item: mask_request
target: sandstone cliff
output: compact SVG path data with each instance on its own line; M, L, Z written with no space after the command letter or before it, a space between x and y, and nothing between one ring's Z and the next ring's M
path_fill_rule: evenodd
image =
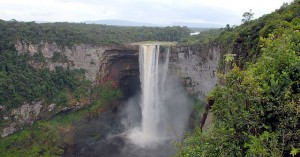
M184 46L172 47L171 56L172 70L176 72L183 80L184 85L189 93L194 95L203 100L208 93L208 92L212 90L218 82L216 74L217 73L220 56L220 49L218 45L214 45L212 46L186 47Z
M121 89L125 93L125 97L129 97L135 94L140 88L138 54L138 46L125 46L121 45L111 46L101 46L86 44L73 45L72 47L62 47L55 43L40 42L39 44L33 44L22 41L15 42L15 47L19 54L27 53L31 56L38 53L42 54L46 61L41 65L40 63L30 62L36 68L46 67L54 71L56 66L61 66L65 68L76 69L85 69L87 78L95 84L102 84L109 83L115 87ZM171 69L182 78L184 84L188 92L200 98L204 99L207 94L218 82L216 74L220 56L220 49L217 44L210 47L193 47L173 46L170 48L171 52L170 59ZM1 117L4 122L1 127L1 137L7 136L21 129L25 126L32 125L36 120L48 118L57 113L72 110L76 110L86 105L88 105L89 101L78 102L74 102L74 106L62 107L53 103L47 103L42 100L35 102L25 103L18 108L7 110L3 107L0 108L3 111ZM58 54L64 56L65 60L53 60L54 56Z
M138 49L134 46L127 47L122 45L108 46L101 46L86 44L73 45L72 47L62 47L55 43L40 42L39 44L33 44L22 41L15 42L15 48L19 54L27 53L31 56L38 54L42 54L45 59L45 62L41 63L30 61L30 64L36 68L48 68L55 71L55 67L59 66L71 69L82 69L86 70L85 76L94 84L111 83L114 87L118 88L120 87L128 96L132 95L135 89L132 89L128 87L139 88L133 85L139 84L138 59ZM48 118L58 113L73 110L77 110L89 104L89 100L79 101L74 100L73 104L66 107L64 107L41 100L37 102L24 103L20 107L13 109L7 109L2 105L0 109L1 111L1 118L3 121L0 127L1 138L7 136L21 129L26 126L31 125L37 120ZM55 55L58 55L64 59L54 60Z

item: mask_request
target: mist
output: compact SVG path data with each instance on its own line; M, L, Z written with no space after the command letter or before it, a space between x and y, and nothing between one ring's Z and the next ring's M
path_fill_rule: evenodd
M106 137L102 140L94 143L80 150L83 156L124 157L166 157L173 156L176 152L174 142L179 142L182 140L185 130L187 129L188 121L192 108L193 101L189 99L179 77L169 70L169 48L160 49L158 45L146 45L145 47L140 49L139 59L140 69L140 78L141 86L140 91L137 91L135 95L131 97L119 107L117 115L118 119L115 125L116 126L123 129L117 132L108 132ZM145 53L146 56L140 53Z
M172 141L179 141L182 139L192 107L192 101L190 101L179 78L168 70L169 58L169 48L163 49L166 52L160 52L159 46L155 45L144 45L140 47L139 61L140 67L141 93L129 99L122 111L123 118L122 123L127 130L126 136L129 140L129 142L140 147L154 149L158 146L164 143L169 143Z

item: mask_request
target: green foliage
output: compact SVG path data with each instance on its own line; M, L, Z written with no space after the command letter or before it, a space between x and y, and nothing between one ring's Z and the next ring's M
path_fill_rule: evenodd
M120 90L112 88L110 84L106 85L96 86L92 92L92 93L97 99L98 95L102 101L103 99L104 103L105 103L109 102L115 99L122 97L122 94Z
M234 56L235 58L236 54L228 54L224 55L225 57L225 59L226 63L230 63L230 62L234 61Z
M68 60L67 56L64 55L60 52L54 52L52 58L50 59L54 62L67 62Z
M41 54L36 54L31 57L28 55L18 55L17 52L11 51L4 51L0 53L0 77L1 75L0 84L0 104L4 105L9 108L14 108L20 105L25 102L44 100L57 103L62 105L67 103L66 90L69 90L79 95L86 92L81 88L80 88L85 81L85 78L80 78L79 75L84 76L79 70L73 70L65 69L61 67L57 67L53 72L48 69L39 69L33 68L29 62L31 58L34 60L42 62L45 61Z
M266 131L265 131L258 137L254 136L250 136L250 138L249 142L245 144L245 147L248 148L246 156L249 157L257 156L258 157L277 157L282 156L282 150L280 150L278 143L278 135L274 133L270 133Z
M300 148L292 148L290 155L292 155L294 157L298 154L300 153Z
M98 112L99 109L101 109L102 105L106 104L111 101L122 97L122 93L121 90L112 88L110 84L105 84L107 85L96 86L96 87L92 89L91 94L91 98L96 101L93 101L92 103L92 107L89 109L93 112Z
M64 150L67 145L72 144L72 139L70 142L69 138L73 139L72 134L73 136L72 130L78 122L86 120L94 116L98 116L102 112L100 110L105 108L111 102L116 100L122 96L120 90L112 88L110 85L106 85L102 86L94 86L92 95L91 99L94 103L87 107L82 109L75 112L71 112L63 114L60 114L53 118L47 121L40 121L36 123L30 128L26 128L19 132L4 138L0 139L0 157L21 156L47 156L56 157L64 155Z
M58 93L57 96L55 96L54 100L53 98L53 103L58 104L66 105L68 100L67 97L66 93L62 91L63 92Z
M4 157L19 156L26 156L30 157L43 156L51 157L58 156L62 156L64 153L62 142L60 139L60 135L59 135L58 131L57 131L49 126L45 123L43 122L39 122L32 127L30 128L26 128L26 129L22 131L12 135L6 138L0 139L0 156Z
M181 144L177 143L177 149L178 151L177 156L180 157L219 157L238 156L242 156L240 146L236 144L237 142L237 138L235 137L235 133L233 129L217 128L212 130L208 130L205 132L201 132L199 128L193 135L191 135L186 139L185 140L183 144Z
M195 128L201 124L201 119L199 119L199 117L203 117L203 115L205 111L205 102L201 100L199 100L196 96L192 96L191 94L190 99L193 100L193 109L191 113L189 118L189 122L188 127L190 130L191 131L195 130Z
M174 27L123 27L103 25L88 24L78 23L46 23L38 24L34 22L18 22L14 20L8 21L0 20L0 36L2 37L0 40L0 51L9 49L10 50L14 50L14 45L16 41L23 41L31 43L40 43L41 41L48 42L55 42L60 45L65 46L72 46L75 44L80 44L84 43L91 44L102 45L133 42L142 41L177 41L183 37L185 37L189 35L190 30L186 27L172 26Z
M35 61L37 63L44 63L45 62L45 58L41 52L37 53L35 53L32 57L33 61Z
M280 28L275 28L266 38L262 37L256 42L260 45L259 53L261 53L260 57L248 64L248 66L242 70L234 63L232 69L225 77L225 82L220 86L216 87L210 95L210 99L215 100L212 109L214 127L210 130L202 133L199 132L189 137L178 149L178 156L277 156L296 156L300 152L295 148L300 148L300 54L300 33L298 20L294 19L287 23L288 27ZM290 9L299 8L299 4L296 0L293 5L284 7ZM256 31L246 35L251 39L253 35L259 33ZM251 24L252 20L250 23L244 26L255 28L256 26ZM283 14L290 12L286 10L280 10ZM242 26L238 29L242 30Z
M242 16L243 17L242 22L243 23L248 23L252 18L253 20L253 17L254 13L252 13L252 9L251 8L249 12L245 12Z
M197 35L193 36L188 36L190 37L183 38L179 41L178 45L185 46L191 46L202 45L206 45L210 43L214 42L219 35L221 31L222 30L216 29L208 29L210 30L206 30Z
M285 4L279 9L271 14L265 15L258 19L251 20L253 12L247 12L245 21L247 22L239 26L232 26L226 25L225 27L218 30L201 32L199 35L190 37L184 38L180 40L179 45L188 46L197 46L212 45L217 44L221 49L221 58L226 58L222 55L231 54L237 54L235 62L242 69L246 67L248 62L256 62L258 58L261 54L261 42L260 38L267 38L271 34L277 36L281 35L288 29L300 30L300 18L299 20L300 13L300 7L299 2L300 1L296 0L289 5ZM220 73L224 73L226 68L224 68L226 64L224 59L220 60L219 67Z

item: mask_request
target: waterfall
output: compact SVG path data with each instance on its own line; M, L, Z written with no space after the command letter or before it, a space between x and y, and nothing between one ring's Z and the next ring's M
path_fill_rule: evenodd
M165 102L165 84L167 77L168 73L169 53L169 49L168 47L165 53L165 57L161 57L160 50L160 46L158 45L146 44L148 45L140 45L139 56L140 79L141 83L141 88L142 92L140 105L142 112L142 117L141 128L140 128L132 134L132 138L133 138L141 144L145 144L149 143L162 141L168 138L168 118L166 113Z

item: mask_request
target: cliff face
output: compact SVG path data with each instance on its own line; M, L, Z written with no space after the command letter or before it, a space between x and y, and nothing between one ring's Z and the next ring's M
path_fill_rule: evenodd
M35 54L40 53L46 58L46 66L52 70L57 66L68 67L71 69L79 69L81 68L87 70L86 77L95 83L98 70L99 72L100 59L103 53L107 50L111 49L116 47L100 46L85 44L76 45L76 44L71 47L64 47L60 46L55 43L42 42L38 44L32 44L18 41L15 45L15 47L19 54L28 53L32 56ZM52 59L55 53L63 55L68 58L66 60L54 61Z
M15 47L19 54L26 53L32 56L36 54L42 54L45 58L45 62L41 65L40 63L30 62L36 68L46 67L52 70L57 66L61 66L65 68L76 69L85 69L87 72L85 76L95 84L104 84L108 83L122 90L126 98L133 95L140 89L138 54L138 46L98 46L86 44L74 45L71 47L62 47L54 43L48 43L42 42L38 44L32 44L24 42L16 42ZM170 68L181 77L188 92L195 95L200 98L204 98L207 94L217 83L216 73L219 61L220 49L217 45L210 47L183 47L175 46L171 47ZM37 102L25 103L19 108L8 110L1 106L0 109L3 111L1 116L4 122L1 128L1 137L7 136L21 129L25 126L32 125L36 120L48 118L57 113L72 110L76 110L84 106L90 104L88 100L84 102L75 102L75 105L67 107L62 107L53 103L48 104L42 100ZM54 60L55 55L60 55L64 59Z
M48 68L55 71L55 67L60 66L72 69L86 69L86 77L94 84L99 84L110 83L117 88L121 88L126 95L124 96L131 96L139 87L138 51L138 48L134 46L128 47L119 45L113 46L99 46L86 44L74 45L71 47L62 47L55 43L48 43L42 42L38 44L33 44L19 41L15 43L15 47L19 54L27 53L31 56L38 54L42 54L45 59L45 62L41 63L30 61L30 64L36 68ZM24 103L22 106L14 109L6 109L4 105L0 106L2 123L0 127L1 138L7 136L21 129L25 126L31 125L36 121L40 119L50 118L52 116L58 113L81 108L89 104L89 100L75 102L71 105L64 107L51 103L50 104L41 100L37 102ZM56 59L58 55L60 59Z
M138 47L136 46L129 49L114 49L105 51L101 58L100 63L98 77L98 83L102 84L109 83L113 85L115 87L117 87L121 89L125 95L125 97L129 97L134 95L136 91L140 89L139 72L138 49Z
M183 80L183 82L188 92L198 97L199 98L204 99L208 92L212 90L217 83L217 78L216 74L220 57L220 49L218 45L212 45L214 46L192 47L172 47L171 52L171 64L173 69Z
M24 53L29 53L31 56L40 52L41 52L46 59L46 67L47 67L53 70L55 66L69 67L71 69L84 69L87 71L86 75L88 79L95 83L101 83L99 84L110 82L114 87L119 87L123 86L122 82L128 79L138 79L139 75L138 64L138 46L100 46L85 44L75 45L71 47L63 47L59 46L55 43L48 43L42 42L39 44L32 44L18 41L15 46L19 54ZM182 78L187 89L191 94L195 94L199 97L203 97L214 87L217 82L216 74L220 56L220 49L218 45L214 45L210 46L189 47L181 46L171 46L171 68ZM64 61L55 61L51 60L56 53L62 54L68 58Z
M218 82L217 74L220 57L221 50L218 44L214 44L216 45L193 47L172 47L171 52L171 58L170 58L172 70L179 75L182 79L184 86L188 93L193 95L204 101L206 96L215 86ZM213 122L211 122L212 116L210 112L209 113L210 106L206 106L205 111L201 120L201 125L202 129L209 128ZM191 113L193 118L193 114L197 115L197 113ZM201 117L196 117L194 118L198 119ZM191 125L199 125L198 123Z

